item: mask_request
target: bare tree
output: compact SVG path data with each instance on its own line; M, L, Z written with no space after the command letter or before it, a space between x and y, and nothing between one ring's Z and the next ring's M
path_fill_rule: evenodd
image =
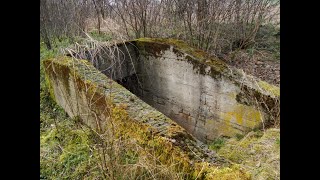
M86 30L86 20L92 18L97 20L97 29L100 34L104 19L111 19L120 25L125 31L128 39L144 37L149 37L176 38L184 40L195 46L217 55L229 52L234 50L247 48L256 43L256 35L262 25L269 23L274 23L279 13L279 0L195 0L119 0L115 1L107 0L72 0L68 1L54 0L41 0L40 7L40 20L41 24L40 31L41 36L48 48L51 46L50 39L64 36L71 37L79 35Z

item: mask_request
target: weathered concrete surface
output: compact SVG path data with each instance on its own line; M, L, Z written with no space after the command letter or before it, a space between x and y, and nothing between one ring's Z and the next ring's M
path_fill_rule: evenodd
M117 45L122 53L122 55L116 58L120 65L113 68L109 68L109 72L102 70L110 65L101 62L110 62L113 60L105 61L111 56L106 54L100 57L100 64L94 63L95 67L111 78L117 80L124 86L143 100L175 121L198 139L204 142L209 142L220 136L233 136L262 126L266 126L275 122L279 122L279 88L245 74L239 70L228 66L223 62L218 59L210 57L202 51L193 48L180 41L173 40L153 39L143 38Z
M215 172L221 170L223 176L226 171L222 168L227 168L227 175L231 174L246 178L248 175L239 169L232 169L228 168L231 164L224 159L216 156L214 152L208 149L206 145L195 139L190 135L179 125L143 101L119 84L105 76L85 60L78 60L68 57L61 57L44 61L46 79L50 86L51 91L57 103L72 117L77 117L97 131L98 133L113 132L115 136L121 135L126 137L130 137L144 148L155 154L163 164L176 164L178 170L185 173L190 178L198 177L208 178L216 176Z

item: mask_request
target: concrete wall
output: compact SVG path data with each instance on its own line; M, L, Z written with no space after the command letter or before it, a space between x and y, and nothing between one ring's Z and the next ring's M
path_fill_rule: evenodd
M122 62L118 67L112 68L115 73L112 78L116 80L143 100L161 112L175 121L198 139L204 142L209 142L220 136L233 136L261 126L263 121L267 125L272 115L271 109L277 109L277 103L279 99L279 88L273 86L247 75L243 74L235 68L229 67L220 60L209 57L204 53L196 49L189 47L181 42L159 40L155 39L140 39L127 43L118 45L123 55L115 58ZM109 58L107 54L97 63L92 63L100 70L106 69L109 65L101 61ZM269 101L267 106L261 105L255 101ZM104 72L104 73L110 77L110 73ZM259 84L265 85L260 87Z
M100 72L85 60L78 60L68 57L58 57L60 58L49 59L44 61L46 80L50 86L50 92L58 104L72 117L76 117L83 122L95 130L101 137L108 138L113 137L115 141L135 143L142 148L132 148L134 152L145 154L149 154L153 157L158 158L155 160L165 168L173 168L178 173L182 173L186 179L227 179L231 177L237 177L240 179L248 179L248 173L241 169L233 166L232 164L223 158L216 155L214 151L208 149L208 146L197 140L184 129L175 122L140 99L125 88L109 78ZM128 148L133 147L129 145Z
M180 58L173 52L172 48L164 51L162 57L155 57L151 55L141 56L137 75L142 85L141 90L135 93L145 101L169 117L174 120L201 141L209 141L219 136L232 136L236 133L240 133L249 128L253 128L260 124L262 118L258 110L253 107L244 105L236 101L236 95L242 90L227 78L223 77L217 78L210 77L212 76L200 74L197 69L194 69L193 64L189 62L181 60L176 60ZM210 71L210 66L205 70ZM128 89L132 89L130 85Z
M140 39L126 43L127 47L122 44L117 45L123 52L116 55L110 51L103 51L91 64L86 60L78 60L68 57L62 57L44 60L45 73L51 94L59 105L67 112L70 117L77 117L100 134L110 133L120 138L127 138L131 141L136 143L144 150L158 158L162 165L175 165L177 172L185 174L192 179L212 179L217 171L223 172L221 175L223 179L236 175L240 179L247 179L247 174L238 168L234 168L226 159L218 156L203 143L209 141L219 136L231 136L260 125L262 119L266 122L279 113L278 103L279 95L279 89L264 82L242 74L237 70L227 66L219 60L209 58L202 52L192 48L180 42L174 42L155 39ZM263 102L255 105L255 100ZM130 93L124 86L136 94ZM114 81L120 82L123 86Z

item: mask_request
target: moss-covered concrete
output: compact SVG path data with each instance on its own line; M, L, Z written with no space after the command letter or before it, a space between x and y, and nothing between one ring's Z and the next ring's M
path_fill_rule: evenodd
M166 50L173 46L173 52L182 57L184 57L179 60L185 60L193 64L194 69L199 69L200 74L207 74L204 70L205 65L212 67L212 68L209 74L215 77L218 74L223 74L228 72L227 65L222 61L220 59L209 56L208 54L201 50L190 46L184 42L180 40L172 39L150 38L141 38L130 42L134 42L140 51L145 52L154 55L161 56L161 53Z
M150 105L174 120L201 141L206 142L211 141L220 136L233 136L236 134L246 132L255 128L271 126L280 122L280 92L279 87L273 86L265 82L244 73L240 70L229 66L218 58L212 57L203 51L188 45L182 41L171 39L149 38L142 38L115 44L125 55L119 59L123 66L112 67L114 74L104 73L108 76L120 81L124 78L127 83L121 83L127 88ZM149 122L146 117L151 116L146 113L142 113L140 108L131 111L139 111L136 118L142 118L144 122ZM110 63L100 63L96 68L100 70L104 70L110 66ZM128 95L124 93L119 95L114 101L119 102L127 101L121 97ZM159 125L160 127L165 126L165 123ZM167 133L163 129L161 133ZM156 123L151 120L150 123Z
M243 86L247 86L256 90L256 89L265 94L270 95L276 98L280 98L280 88L258 79L249 75L247 75L240 70L228 65L224 62L218 58L211 56L207 53L197 48L192 47L183 41L175 39L153 38L141 38L123 42L115 43L115 46L121 47L125 45L128 47L134 45L138 53L142 54L146 53L149 55L160 57L164 52L172 47L173 52L182 58L176 60L184 60L189 62L193 64L195 69L199 69L199 72L204 75L209 75L213 77L224 76L229 78L236 83ZM208 66L212 68L209 72L204 70Z
M129 137L150 153L154 153L160 162L164 164L174 164L177 171L185 173L186 179L193 179L197 178L210 179L229 179L232 177L238 177L246 180L248 176L242 169L236 168L223 158L216 156L213 152L204 150L195 139L176 123L141 100L122 86L108 78L84 60L76 60L69 57L61 57L53 59L44 60L45 71L54 92L54 96L58 104L64 108L71 117L77 116L84 122L93 128L99 133L109 132L120 138L124 136Z
M248 131L259 127L271 125L279 122L279 106L280 92L279 87L274 86L244 73L240 70L230 66L217 58L211 57L206 53L198 49L192 47L181 41L173 39L145 38L141 38L129 42L135 45L140 55L140 64L139 77L147 93L139 96L162 112L163 112L173 119L202 141L209 141L219 136L233 136L239 133ZM204 122L199 122L196 113L205 118ZM179 115L170 115L171 109L175 109L174 114L181 114ZM174 99L179 99L180 104L177 106ZM159 98L163 100L159 106L157 102ZM193 112L192 108L202 110ZM190 72L190 64L193 71ZM150 83L147 79L153 79ZM188 102L192 102L192 104L187 105Z

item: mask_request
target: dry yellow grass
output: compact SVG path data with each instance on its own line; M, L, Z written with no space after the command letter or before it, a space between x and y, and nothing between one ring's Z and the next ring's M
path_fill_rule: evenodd
M280 129L271 128L263 132L252 132L248 133L245 137L239 140L236 138L232 138L226 141L224 147L223 145L217 154L221 155L238 164L252 175L252 179L262 180L271 179L280 179Z

